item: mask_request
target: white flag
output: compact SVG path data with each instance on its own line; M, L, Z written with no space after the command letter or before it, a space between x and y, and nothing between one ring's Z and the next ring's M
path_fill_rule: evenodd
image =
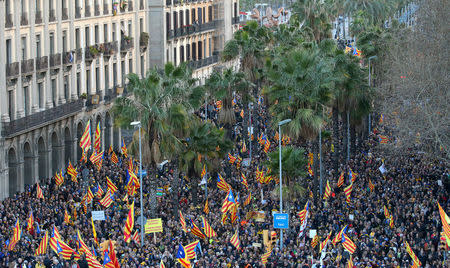
M379 167L379 170L383 175L386 171L384 164L384 163Z

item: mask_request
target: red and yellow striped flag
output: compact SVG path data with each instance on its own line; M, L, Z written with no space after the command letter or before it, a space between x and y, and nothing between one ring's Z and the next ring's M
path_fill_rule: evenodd
M98 199L102 198L102 197L104 193L103 189L101 187L98 182L97 185L97 189L96 196Z
M30 211L30 213L29 217L27 221L27 228L26 226L27 231L31 234L33 230L34 224L34 219L32 211Z
M138 230L136 230L132 237L132 240L138 245L140 245L140 240L138 232Z
M112 194L114 194L118 189L114 184L109 178L110 177L106 177L107 181L107 185L108 189L111 193Z
M339 177L337 185L338 188L342 186L344 183L344 172L342 171Z
M351 254L347 264L346 268L353 268L354 267L352 257L352 256Z
M437 203L438 203L439 212L441 220L442 226L443 226L444 234L448 240L449 238L450 240L450 226L448 222L449 222L449 218L443 209L440 205L438 201ZM449 244L448 246L450 246Z
M186 233L187 233L186 222L183 215L181 211L179 211L180 222L182 227L182 230Z
M343 246L350 254L354 254L355 250L356 250L356 246L345 233L342 236L342 244Z
M111 196L111 192L108 190L104 197L99 201L101 205L107 208L110 207L110 206L113 202L113 200Z
M346 196L346 200L348 204L349 203L351 199L351 194L353 185L353 181L349 186L345 187L344 190Z
M70 224L70 219L71 217L68 213L66 208L64 215L64 221L66 224Z
M116 154L114 153L116 152L112 152L111 159L111 161L115 164L117 164L119 160L118 159Z
M55 182L58 187L62 185L64 181L64 177L59 173L57 171L54 177L55 178Z
M37 185L37 189L36 187L37 191L37 198L40 199L44 199L43 193L41 188L40 187L38 182Z
M90 124L90 120L89 120L86 125L85 130L80 140L80 144L79 144L82 149L82 151L86 152L87 151L91 148L91 133Z
M325 193L323 199L325 199L325 200L329 198L331 195L331 188L329 182L329 180L327 180L327 183L325 189Z
M192 220L193 219L190 219L191 225L191 233L196 236L202 239L205 239L206 237L196 225Z
M320 245L319 252L323 252L322 251L325 247L327 244L327 243L331 236L332 232L331 230L330 232L323 242L320 243Z
M77 183L77 176L78 172L77 171L72 165L69 159L69 163L67 169L67 173L71 176L71 180L76 183Z
M83 240L79 231L80 230L77 230L77 234L76 238L78 243L79 251L84 252L86 255L91 254L90 251L90 250L87 246Z
M91 268L103 268L103 267L94 256L90 253L86 253L86 260L88 263L88 267Z
M316 234L313 238L311 242L311 247L314 248L315 248L315 245L316 247L320 239L320 237Z
M161 258L160 264L160 268L166 268L166 267L163 262Z
M206 167L204 164L200 175L201 180L206 174Z
M98 122L94 138L94 147L95 151L99 152L100 151L101 141L101 137L100 122Z
M129 243L131 239L131 233L133 229L134 225L134 200L133 203L131 205L127 218L124 229L124 238L125 242Z
M93 233L94 241L95 241L97 245L99 245L96 232L94 222L92 216L91 219L91 223L93 231Z
M243 205L246 206L251 202L251 192L249 192L249 194L245 201L244 201Z
M231 237L230 242L233 246L235 246L239 251L240 247L240 243L238 230L240 229L236 229L236 230L235 234Z
M196 253L195 249L200 242L201 241L197 240L196 241L191 243L184 247L186 254L186 255L188 259L192 259L196 258Z
M369 188L372 193L374 191L374 187L375 187L373 183L372 183L370 179L369 178L369 182L368 185L369 183Z
M204 217L203 216L201 217L202 221L202 227L204 228L204 232L208 238L209 238L217 236L216 232L215 232Z
M7 248L10 251L12 251L14 248L16 244L17 244L21 237L21 231L20 226L19 219L17 219L16 224L13 230L13 234L12 238L11 238Z
M38 248L37 248L35 252L35 256L37 256L45 254L47 252L48 240L49 240L48 231L46 231L44 236L41 241Z
M270 256L272 252L272 250L268 251L262 255L261 260L264 266L265 266L266 262L267 264L268 259Z
M207 214L209 214L210 209L209 211L208 198L205 203L204 212Z

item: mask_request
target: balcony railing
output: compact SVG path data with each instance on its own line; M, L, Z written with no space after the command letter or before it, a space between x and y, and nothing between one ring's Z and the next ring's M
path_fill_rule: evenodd
M109 14L109 11L108 4L105 4L104 2L103 7L103 15L105 15Z
M63 55L63 65L68 65L73 64L75 56L74 52L72 51L67 51L69 52L64 52Z
M133 11L133 1L128 1L127 5L128 3L128 11Z
M36 58L36 71L44 71L48 69L48 56L41 56L43 57Z
M213 22L202 23L204 24L199 24L184 26L182 28L178 28L174 30L169 30L167 33L167 39L171 39L175 37L180 37L196 33L199 33L205 31L214 30L216 27L216 21L211 21Z
M203 67L211 65L218 62L219 60L219 55L211 55L213 56L209 57L195 61L191 61L188 63L189 67L190 67L195 70Z
M83 53L82 48L79 48L75 50L76 58L76 62L81 62L82 60L82 56L83 58L82 53Z
M36 10L35 17L35 24L39 24L42 23L42 11L38 10L37 12Z
M121 52L126 52L132 49L134 45L134 39L132 38L128 38L130 39L122 39L121 42L121 49L120 47Z
M103 55L107 57L114 55L118 50L118 43L117 41L113 41L113 42L104 43L104 50Z
M58 68L61 64L61 54L59 53L55 54L50 55L50 67L53 68Z
M85 8L85 17L90 17L91 15L90 6L86 5Z
M240 19L239 16L237 17L233 17L232 20L232 24L239 24L240 23Z
M76 101L56 106L56 107L21 118L8 122L3 123L2 136L6 137L10 137L20 132L47 125L58 120L77 114L82 111L84 105L82 99Z
M27 74L33 73L34 71L34 59L29 59L27 60L22 60L21 63L21 69L22 75Z
M68 9L67 8L63 8L62 11L62 20L67 20L68 18Z
M216 28L216 22L214 21L210 21L212 22L209 22L197 25L196 31L197 30L199 32L205 31L212 30Z
M56 17L55 10L53 9L49 11L49 22L53 22L56 21Z
M95 47L97 46L92 46L91 47L90 47L86 47L85 50L85 61L92 61L96 58L99 53L98 51L98 49L96 53L94 52L92 52L98 48ZM92 47L92 50L91 49L91 48Z
M76 7L75 10L75 18L81 18L81 7Z
M13 26L12 15L13 14L6 14L5 23L5 27L8 28L12 27Z
M20 25L23 26L28 25L28 17L26 12L23 12L21 16Z
M6 75L7 77L11 77L18 76L19 74L19 62L15 62L6 65Z

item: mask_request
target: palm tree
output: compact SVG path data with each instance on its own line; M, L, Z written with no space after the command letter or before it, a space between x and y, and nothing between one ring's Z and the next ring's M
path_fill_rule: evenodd
M319 42L324 39L331 37L331 29L330 18L328 6L324 1L318 0L299 0L294 3L292 7L294 16L300 23L302 29L309 31L312 35L313 39L311 41Z
M305 150L302 148L296 148L292 146L284 147L283 146L281 155L282 165L283 185L285 185L283 188L283 196L285 196L290 200L294 200L302 197L306 191L307 186L307 182L299 179L302 178L306 175L306 167L307 161L305 155ZM269 153L269 160L265 163L266 167L270 168L271 172L269 175L271 175L275 177L279 177L279 153L278 149ZM273 192L279 192L277 190Z
M205 163L209 170L211 163L218 159L223 159L232 147L232 142L225 138L225 131L218 128L211 123L207 122L202 122L197 118L193 117L190 121L186 137L181 141L182 145L177 152L180 170L184 171L191 183L194 205L197 205L197 195L198 185L202 168Z
M222 55L223 60L227 61L235 59L239 57L242 71L246 74L248 79L253 83L256 84L257 80L261 77L261 72L263 65L263 61L266 51L267 44L272 40L271 32L267 27L263 26L262 27L255 21L249 21L244 27L235 33L233 39L229 40L225 45Z
M231 68L225 70L222 72L216 71L212 73L205 83L205 88L214 98L222 101L222 108L219 113L218 122L229 128L236 122L234 110L232 105L233 97L233 93L240 95L244 105L253 99L252 98L250 89L252 85L246 78L244 72L234 72Z
M152 171L156 170L156 166L164 159L170 158L181 144L178 139L185 131L187 124L187 115L199 107L202 88L195 86L195 79L192 79L192 74L189 68L184 64L176 67L171 63L167 63L163 70L152 69L148 71L146 76L141 80L137 74L131 74L128 76L129 82L128 88L130 96L116 98L112 111L115 117L115 124L123 128L129 128L132 121L139 120L142 126L143 136L142 141L143 161ZM155 178L150 181L155 183Z

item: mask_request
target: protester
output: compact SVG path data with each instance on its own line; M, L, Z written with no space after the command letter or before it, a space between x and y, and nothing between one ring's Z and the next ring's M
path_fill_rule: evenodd
M78 260L65 260L49 247L43 256L33 255L46 231L52 232L53 226L57 227L64 241L73 249L77 250L76 230L79 230L85 243L94 250L98 260L103 264L103 255L93 236L90 210L105 210L106 221L95 221L96 234L100 244L108 240L115 241L116 255L121 267L159 267L162 260L167 267L181 267L176 258L179 244L185 245L200 239L182 230L178 211L182 211L189 231L191 218L201 230L201 216L204 216L218 236L201 240L201 252L191 262L197 267L263 267L262 256L266 251L263 241L263 230L275 231L272 222L272 212L279 209L279 199L270 193L276 186L275 179L263 185L255 180L256 167L268 157L256 140L263 131L272 141L271 151L275 149L274 132L268 130L270 119L263 104L258 104L253 111L254 140L252 144L253 161L249 167L238 167L224 159L221 164L223 178L231 185L235 197L239 192L240 202L237 222L232 225L229 218L223 225L221 207L227 193L216 186L216 174L209 174L212 178L208 182L208 197L202 189L198 189L178 171L173 163L166 164L162 170L154 171L143 180L144 204L144 214L147 219L161 218L163 223L163 233L146 234L142 247L132 240L129 244L125 242L123 232L129 209L128 205L135 201L135 220L133 232L140 231L140 201L138 193L124 202L128 161L118 151L119 164L112 163L110 154L106 155L100 170L89 162L78 162L78 182L72 182L67 174L64 183L58 188L53 178L39 182L45 199L36 198L37 185L0 203L0 241L3 246L9 243L15 223L18 218L23 230L21 239L12 251L2 248L0 255L0 267L88 267L84 257ZM309 182L313 198L307 195L287 202L290 215L290 228L284 232L283 250L277 242L264 267L319 267L320 262L326 267L346 267L351 255L355 267L406 267L414 264L406 249L405 242L409 243L424 267L444 267L444 252L440 247L442 226L436 201L440 203L444 210L449 213L448 192L442 185L448 179L448 168L442 163L428 159L424 155L414 151L404 152L403 156L388 156L375 149L379 139L373 135L366 141L359 141L356 153L347 164L339 166L339 170L326 169L324 181L329 180L332 196L325 201L313 187L315 177L303 178ZM107 176L118 187L113 204L106 210L96 196L85 214L80 203L89 186L94 191L98 183L106 194L108 187L106 181ZM249 152L241 152L243 140L249 147L248 140L244 140L242 119L239 113L243 107L236 105L237 124L232 128L232 136L237 145L231 153L246 158ZM349 225L345 234L356 244L356 251L350 255L339 242L334 247L331 241L345 225ZM332 234L321 261L319 246L312 248L308 230L316 230L322 243L331 230ZM304 207L307 200L311 201L306 230L299 238L301 225L298 214ZM353 185L350 203L346 202L344 188L350 184L349 169L357 175ZM263 221L245 217L251 211L264 211L265 217ZM208 118L216 123L217 115L216 108L211 102L208 106ZM325 167L332 167L332 152L323 152ZM30 233L25 227L31 211L36 224ZM236 249L229 241L238 229L240 249ZM151 193L154 188L163 189L156 198L156 204L152 202ZM384 205L393 216L393 227L385 217ZM345 175L344 185L338 188L336 184L342 171ZM241 182L241 172L247 175L248 189ZM249 205L242 205L250 192L253 196ZM66 223L64 217L66 209L71 218L71 224ZM88 179L83 179L80 172L88 169ZM181 187L177 187L175 181L177 174L181 179ZM207 199L209 207L209 214L203 211ZM382 173L379 168L383 165L387 172ZM201 110L197 115L205 117ZM384 131L381 125L378 131ZM156 181L151 180L154 174Z

